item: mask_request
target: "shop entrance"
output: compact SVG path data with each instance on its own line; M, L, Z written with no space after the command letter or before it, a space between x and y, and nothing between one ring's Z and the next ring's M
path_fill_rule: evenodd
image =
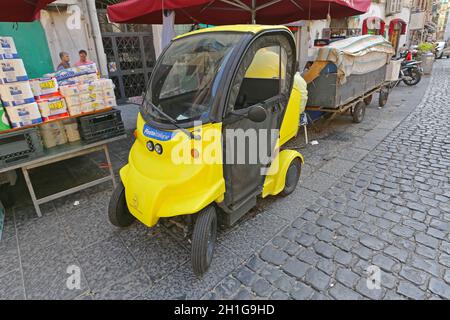
M155 51L153 41L153 34L151 25L115 24L108 21L105 9L99 8L98 13L99 21L105 53L107 58L107 65L109 76L113 81L116 87L116 96L119 101L123 102L133 97L141 96L145 90L145 86L152 72L155 62Z

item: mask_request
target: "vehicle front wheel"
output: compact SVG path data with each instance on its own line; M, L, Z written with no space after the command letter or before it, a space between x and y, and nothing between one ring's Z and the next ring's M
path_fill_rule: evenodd
M198 212L192 237L191 259L194 273L199 276L203 275L208 269L211 263L214 253L217 235L217 216L215 207L211 205Z
M129 211L126 201L125 196L125 190L124 186L121 181L115 190L114 190L109 202L108 213L110 222L115 226L120 228L124 228L129 226L133 223L135 219L133 215Z
M352 115L353 117L353 122L358 123L362 122L363 118L364 118L366 105L365 104L363 101L361 101L355 105Z
M286 173L285 182L285 186L283 190L281 191L280 195L282 196L286 196L290 194L295 190L299 180L301 173L301 160L298 158L294 158L291 162L288 169Z

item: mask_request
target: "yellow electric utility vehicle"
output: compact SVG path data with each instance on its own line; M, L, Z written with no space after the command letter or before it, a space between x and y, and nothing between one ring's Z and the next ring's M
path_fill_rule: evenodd
M136 219L149 227L156 225L160 218L184 216L191 226L191 256L194 272L200 276L207 270L211 262L215 246L218 224L230 226L256 205L257 198L280 194L285 196L293 192L299 179L303 157L296 151L283 148L286 142L296 136L299 126L301 95L299 88L301 78L297 71L295 42L292 34L287 27L279 26L238 25L209 28L185 34L174 39L158 59L145 93L137 121L136 140L130 151L129 163L120 170L121 183L112 195L109 206L109 217L112 224L118 227L128 227Z

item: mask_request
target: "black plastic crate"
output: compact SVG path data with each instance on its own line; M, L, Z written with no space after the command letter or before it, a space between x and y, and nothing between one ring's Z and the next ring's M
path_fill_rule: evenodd
M80 134L83 140L90 142L106 139L125 134L125 129L124 124L122 120L120 111L115 109L101 113L93 115L85 116L78 118L79 128Z
M31 129L26 129L8 133L0 133L0 168L7 167L22 162L27 161L42 155L43 153L43 147L38 129L36 128L29 128Z

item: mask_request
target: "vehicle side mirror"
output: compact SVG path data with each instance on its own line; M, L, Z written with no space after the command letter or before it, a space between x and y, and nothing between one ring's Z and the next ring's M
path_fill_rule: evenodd
M267 117L267 113L265 109L265 108L258 104L251 107L248 113L248 117L251 121L256 122L261 122L265 121Z

